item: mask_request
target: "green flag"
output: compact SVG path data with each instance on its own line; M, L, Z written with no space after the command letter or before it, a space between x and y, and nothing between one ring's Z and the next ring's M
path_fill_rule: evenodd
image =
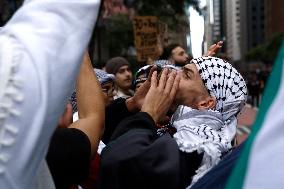
M227 189L254 188L260 189L261 188L273 189L280 188L284 188L284 73L283 75L284 67L284 43L283 43L279 54L276 60L273 70L266 87L255 123L254 123L251 134L246 143L241 156L236 165L230 178L227 183L226 187Z

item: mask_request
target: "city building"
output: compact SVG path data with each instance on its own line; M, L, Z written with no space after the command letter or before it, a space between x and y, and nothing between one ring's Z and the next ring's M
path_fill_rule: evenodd
M246 54L252 49L259 45L263 44L265 41L265 9L264 0L241 0L241 39L241 55L242 59L244 59Z
M187 43L187 39L189 32L190 34L190 29L188 17L186 15L182 15L178 17L178 23L177 23L175 28L173 29L168 28L168 36L167 43L164 44L167 45L173 43L177 43L181 45L182 47L186 48L190 45Z
M223 0L207 0L207 5L203 12L204 18L205 29L204 33L204 52L206 52L210 46L211 45L216 42L222 40L224 40L224 26L223 22L224 18L223 9Z
M240 0L231 0L229 1L224 1L225 5L226 29L225 40L226 50L226 54L229 59L234 62L236 61L240 61L241 59L241 26L240 21L241 23L240 6Z
M265 11L265 29L266 27L265 34L265 38L267 39L271 38L274 34L284 32L284 24L283 26L284 14L283 8L284 6L284 1L282 0L266 0L264 1Z

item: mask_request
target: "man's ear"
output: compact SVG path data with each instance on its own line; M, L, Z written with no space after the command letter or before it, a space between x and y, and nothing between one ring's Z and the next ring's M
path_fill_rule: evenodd
M216 105L216 98L211 96L206 96L208 97L205 97L201 100L198 102L198 109L201 110L205 110L214 109Z

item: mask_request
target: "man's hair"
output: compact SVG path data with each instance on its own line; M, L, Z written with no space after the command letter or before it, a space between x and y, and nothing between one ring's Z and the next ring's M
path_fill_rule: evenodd
M177 48L178 47L183 47L179 44L175 43L176 44L171 44L165 47L164 46L163 52L159 59L166 60L167 60L171 57L173 49Z

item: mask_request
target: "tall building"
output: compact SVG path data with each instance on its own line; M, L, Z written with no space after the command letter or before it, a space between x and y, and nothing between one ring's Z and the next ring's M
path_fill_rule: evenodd
M168 36L167 43L164 44L167 45L172 43L176 43L179 44L185 48L187 48L189 44L187 43L187 39L188 35L190 32L190 26L188 18L186 15L182 15L178 17L177 16L178 23L176 23L176 27L173 29L168 28Z
M248 6L248 14L247 18L248 22L247 25L248 31L248 48L249 50L264 42L265 30L265 26L264 7L264 0L247 0Z
M241 0L241 39L241 54L242 58L244 58L248 51L265 42L265 11L264 0Z
M218 42L216 41L224 40L224 31L223 18L224 20L223 11L223 0L207 0L207 5L203 13L204 17L205 30L204 43L204 51L206 52L207 50L212 44Z
M204 21L204 36L203 47L203 51L206 52L209 47L209 44L211 44L213 40L212 39L212 22L210 22L210 14L211 8L209 7L213 4L210 3L210 0L207 0L206 5L206 6L203 11Z
M284 1L282 0L265 0L265 29L266 27L265 35L266 39L268 39L274 35L276 33L284 32L284 24L283 26L284 14L283 8L284 6Z
M226 36L225 40L226 46L226 53L228 57L231 61L239 61L241 58L241 54L240 50L241 50L240 46L241 34L241 29L240 18L241 20L240 11L240 0L231 0L229 1L225 1L226 13L225 11L226 17Z

